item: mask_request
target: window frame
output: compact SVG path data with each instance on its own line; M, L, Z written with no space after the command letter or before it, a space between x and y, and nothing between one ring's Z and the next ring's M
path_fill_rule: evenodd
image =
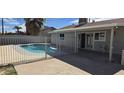
M99 32L95 32L94 35L94 41L102 41L106 41L106 31L99 31ZM104 34L104 39L100 39L100 33L105 33ZM99 33L99 35L98 40L95 39L95 37L96 33Z
M65 34L64 33L60 33L59 36L60 40L64 40L65 36Z

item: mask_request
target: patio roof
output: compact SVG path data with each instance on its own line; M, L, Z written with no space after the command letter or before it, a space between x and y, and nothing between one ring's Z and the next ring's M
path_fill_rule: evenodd
M76 27L78 26L73 26L70 28L66 28L54 30L48 33L54 33L67 32L80 31L86 31L91 30L104 29L111 29L113 27L120 26L124 26L124 18L119 18L121 19L116 19L104 21L96 22L92 23L88 23L82 26Z
M121 24L117 23L113 23L111 24L99 25L93 26L89 26L79 27L75 28L63 29L54 30L48 33L56 33L67 32L80 31L86 31L91 30L104 29L111 29L112 27L123 26L124 26L124 24L120 23Z

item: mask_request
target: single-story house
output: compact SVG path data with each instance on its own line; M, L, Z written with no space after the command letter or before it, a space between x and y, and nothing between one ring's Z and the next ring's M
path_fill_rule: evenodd
M77 51L78 53L78 49L80 48L92 50L97 51L104 52L108 52L109 54L109 61L113 60L112 59L112 54L121 54L123 49L124 49L124 18L117 18L119 19L114 19L101 21L97 22L92 22L81 25L75 26L74 25L70 26L60 29L55 30L50 32L51 36L51 43L55 44L59 44L67 47L74 48L76 53Z

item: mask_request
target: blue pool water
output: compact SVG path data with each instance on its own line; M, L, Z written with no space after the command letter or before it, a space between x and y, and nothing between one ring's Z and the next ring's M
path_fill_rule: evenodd
M29 45L21 45L19 46L29 52L34 53L42 53L40 54L45 53L45 44L31 44ZM47 53L54 53L58 50L56 48L52 47L49 45L46 46Z

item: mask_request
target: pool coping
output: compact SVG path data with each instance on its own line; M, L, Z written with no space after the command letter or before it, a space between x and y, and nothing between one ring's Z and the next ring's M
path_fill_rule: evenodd
M20 44L16 45L17 52L21 53L22 55L22 52L19 50L21 50L26 53L28 54L26 55L32 55L32 54L36 56L39 56L45 55L45 53L41 54L42 53L33 53L24 49L21 47L19 46L21 45L25 45L38 44L46 44L44 43L31 43L29 44ZM23 53L23 54L24 54L25 53ZM40 54L41 55L39 55L39 54Z

